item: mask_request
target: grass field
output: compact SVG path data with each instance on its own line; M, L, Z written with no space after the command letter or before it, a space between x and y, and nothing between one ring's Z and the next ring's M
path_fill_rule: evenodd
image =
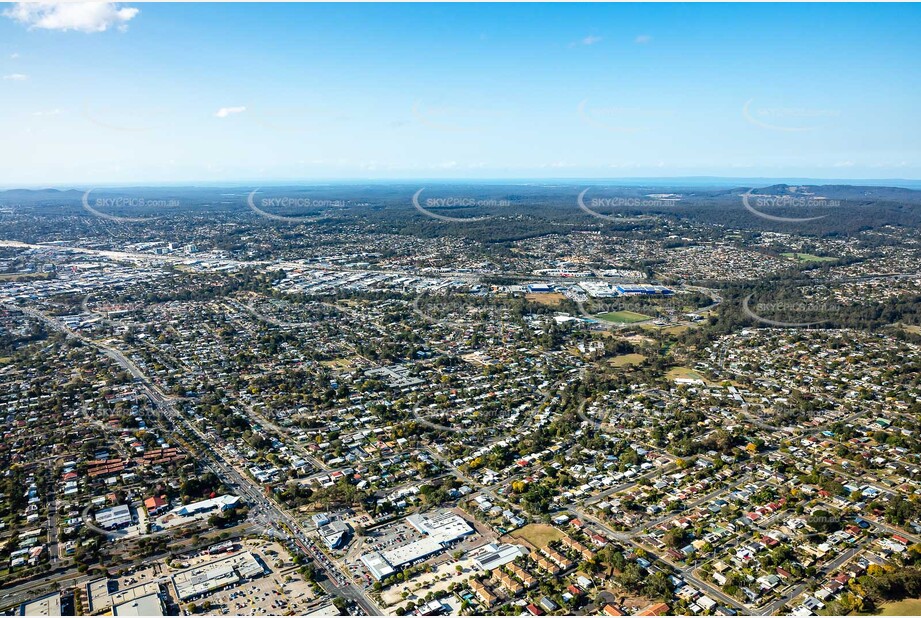
M641 354L625 354L610 359L609 364L615 367L622 367L630 365L636 365L641 363L645 360L645 356Z
M921 599L906 599L898 602L883 604L879 615L886 616L917 616L921 615Z
M566 297L560 293L548 293L546 294L526 294L524 298L528 301L547 306L555 306L561 303Z
M673 380L681 378L699 380L704 380L703 376L691 369L686 367L674 367L667 372L666 377Z
M641 327L647 330L654 330L668 334L676 335L681 334L691 329L693 327L686 325L660 326L650 323L644 324Z
M510 533L512 537L526 541L536 548L540 549L547 546L549 542L561 539L564 536L562 532L550 525L533 523L535 524L529 524L520 529L514 531Z
M609 322L621 324L630 324L645 321L653 318L650 316L627 310L612 312L599 314L594 317Z
M816 256L811 254L801 253L783 253L782 256L805 263L812 262L821 262L834 261L837 259L833 257L828 257Z

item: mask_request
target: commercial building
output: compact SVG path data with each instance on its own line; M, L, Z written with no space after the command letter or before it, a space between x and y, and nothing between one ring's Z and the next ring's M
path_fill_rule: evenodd
M103 578L87 582L84 589L88 614L99 614L107 610L122 606L117 615L162 615L162 604L159 600L161 591L159 584L154 582L145 583L122 589L118 589L118 580ZM161 609L161 613L152 613L155 608L153 602L155 598ZM135 607L131 604L138 602Z
M266 572L263 566L251 553L247 551L184 570L173 575L172 580L177 596L183 602L240 582L262 576Z
M144 500L145 507L151 516L155 515L169 508L169 503L165 496L152 496Z
M406 522L417 530L431 539L443 544L447 544L455 541L474 532L473 528L461 517L446 510L433 516L426 514L415 514L407 517Z
M186 517L216 511L220 512L230 510L236 508L241 500L238 496L228 495L224 495L178 507L174 512L178 515Z
M107 530L112 530L132 524L132 517L130 509L127 505L118 505L113 507L100 510L95 514L94 518L98 526Z
M318 534L326 546L330 549L337 549L343 545L351 529L347 523L336 520L321 526L318 530Z
M55 592L21 604L19 610L19 615L24 616L61 616L61 592Z
M114 616L129 616L133 617L144 616L165 616L163 601L158 593L153 593L142 596L136 598L114 606L112 612Z
M671 295L675 293L671 289L664 286L643 284L626 284L615 286L616 291L621 295Z
M508 544L500 544L490 543L481 548L479 552L474 556L474 563L479 569L486 570L492 570L512 562L519 557L523 557L528 555L528 550L524 547L520 545Z
M406 522L426 537L382 552L371 552L360 557L362 561L375 579L381 580L407 565L441 552L457 540L474 533L474 529L461 517L453 513L446 511L431 516L427 514L415 514L407 517Z
M380 552L370 552L362 555L360 559L368 569L371 575L377 580L383 580L396 572L396 569L382 556Z

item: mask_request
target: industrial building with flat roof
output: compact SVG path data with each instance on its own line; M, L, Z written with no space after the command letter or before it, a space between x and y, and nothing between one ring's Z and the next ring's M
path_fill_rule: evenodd
M243 581L261 576L265 573L265 568L255 557L252 553L247 551L236 554L178 572L172 576L172 580L177 596L180 600L185 601Z

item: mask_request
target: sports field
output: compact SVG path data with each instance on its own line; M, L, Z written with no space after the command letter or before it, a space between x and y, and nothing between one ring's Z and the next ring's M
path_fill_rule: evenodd
M783 253L782 256L789 258L794 259L800 262L820 262L833 261L837 258L831 257L825 257L804 253Z
M652 317L650 316L627 310L610 312L599 314L595 317L608 322L623 324L628 324L640 322L652 319Z

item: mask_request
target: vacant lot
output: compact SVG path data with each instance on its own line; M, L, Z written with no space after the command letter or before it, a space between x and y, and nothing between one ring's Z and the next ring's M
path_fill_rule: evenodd
M327 367L343 370L351 369L355 365L350 359L340 358L331 360L325 361L321 361L321 364Z
M509 534L514 538L526 541L534 547L539 549L547 546L549 542L561 539L564 536L562 532L550 525L546 524L529 524Z
M614 323L625 324L640 322L652 319L652 317L650 316L627 310L621 310L623 311L618 311L599 314L595 317L602 320Z
M617 356L609 360L609 364L615 367L622 367L630 365L636 365L642 363L645 359L645 355L633 353L635 354L628 354Z
M554 306L559 305L566 297L560 293L548 293L546 294L526 294L525 299L530 302L534 302L541 305Z
M687 325L677 325L664 327L660 329L663 333L676 335L681 334L691 329L691 327Z

